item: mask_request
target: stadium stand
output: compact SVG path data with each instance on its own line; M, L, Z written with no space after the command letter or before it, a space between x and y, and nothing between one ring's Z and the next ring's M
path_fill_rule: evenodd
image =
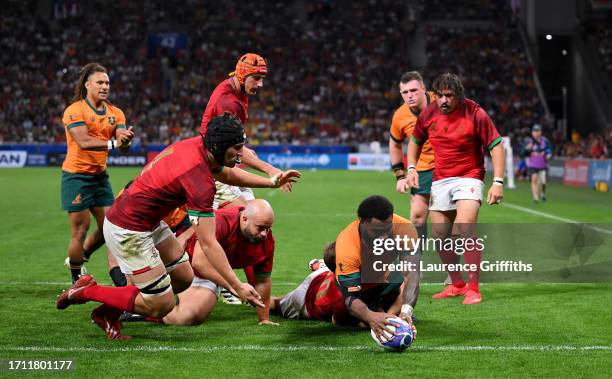
M269 59L270 71L265 88L251 104L249 127L250 143L337 144L351 145L365 141L386 141L389 119L400 101L395 82L401 73L413 67L408 58L415 21L410 4L388 0L362 2L321 0L309 2L249 2L227 1L222 8L210 2L188 0L181 8L160 0L145 3L59 0L46 7L38 1L5 1L0 17L0 47L5 52L0 59L0 142L53 143L65 140L60 117L72 94L72 87L79 68L86 62L97 61L108 67L111 75L111 99L125 110L129 123L137 126L136 143L167 143L196 134L209 93L231 71L237 57L247 51L257 51ZM469 1L453 10L437 1L418 1L419 17L427 21L473 19L484 21L476 27L457 24L451 28L441 28L433 21L426 28L426 83L445 70L457 71L464 80L468 93L489 111L503 133L515 133L536 123L547 125L532 77L532 68L527 60L507 2L489 0ZM162 48L152 51L146 43L150 34L159 32L184 32L189 38L188 48L174 52ZM480 50L477 56L466 52Z

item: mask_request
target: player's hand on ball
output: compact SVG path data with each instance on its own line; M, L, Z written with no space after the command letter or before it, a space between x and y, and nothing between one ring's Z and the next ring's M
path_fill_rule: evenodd
M500 204L503 198L503 185L493 184L490 188L487 195L487 203L490 205Z
M412 318L411 316L406 313L400 313L398 317L405 321L410 326L413 331L414 336L413 339L416 340L417 332L416 328L413 323Z
M278 326L281 324L274 322L273 322L269 320L260 320L258 324L259 325L265 325Z
M401 313L397 316L400 318L405 321L410 325L414 325L413 324L411 316L406 313Z
M412 169L407 172L406 177L406 182L409 187L418 189L419 187L419 182L418 173L416 170Z
M389 328L394 326L388 319L389 318L397 317L395 315L383 312L372 312L372 315L368 321L369 326L374 332L381 343L386 343L387 339L386 335L391 335L392 337L394 333L394 329Z
M272 188L278 188L287 185L287 184L291 185L297 181L297 179L301 177L301 173L296 170L289 170L277 173L272 177L270 179Z
M401 179L396 182L396 191L400 193L406 193L409 188L410 188L407 183L407 179L405 178L403 179Z
M261 301L261 297L257 291L248 283L242 283L236 290L238 296L244 303L245 301L254 306L265 307L264 303Z

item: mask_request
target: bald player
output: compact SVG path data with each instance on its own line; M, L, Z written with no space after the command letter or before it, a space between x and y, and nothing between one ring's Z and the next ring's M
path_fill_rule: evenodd
M279 325L269 320L271 289L272 285L271 276L275 244L271 229L274 222L274 211L267 201L260 199L251 200L245 207L235 207L221 209L215 212L216 230L216 238L226 254L228 261L233 269L252 267L254 274L254 280L251 284L261 296L264 307L256 307L260 325ZM190 287L178 295L179 301L172 311L163 318L163 323L175 325L197 325L203 323L214 308L220 292L220 287L232 288L229 284L211 265L206 262L199 271L194 269L194 279ZM186 250L191 259L196 254L202 255L201 249L194 234L187 242Z

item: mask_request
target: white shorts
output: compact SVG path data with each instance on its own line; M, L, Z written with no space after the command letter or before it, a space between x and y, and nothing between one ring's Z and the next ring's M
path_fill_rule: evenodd
M206 288L212 291L215 295L218 298L220 294L221 290L222 287L211 281L210 280L201 278L197 276L194 276L191 286L196 287Z
M113 224L105 218L103 226L103 232L106 244L109 249L117 261L121 270L125 274L141 273L158 266L165 267L158 250L155 246L173 235L171 230L165 222L161 221L159 226L153 230L144 232L133 231L119 227Z
M215 183L216 187L216 191L213 203L213 209L218 209L228 203L230 203L238 199L242 194L242 192L239 187L233 186L217 181Z
M480 202L482 197L484 182L478 179L470 178L451 177L435 181L432 184L429 210L434 211L443 211L456 210L456 200L476 200Z
M252 189L247 187L239 187L242 196L247 202L255 199L255 197L254 193Z
M307 291L314 278L323 272L330 271L327 267L322 267L307 276L301 284L295 289L282 297L280 301L280 310L283 317L290 319L309 319L310 317L307 312L305 304L305 300Z

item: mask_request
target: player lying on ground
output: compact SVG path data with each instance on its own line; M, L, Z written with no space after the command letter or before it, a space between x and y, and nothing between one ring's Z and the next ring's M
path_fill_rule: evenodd
M260 296L251 285L241 282L232 270L222 249L215 237L215 221L212 206L215 192L214 179L219 180L228 184L252 187L275 188L295 180L301 175L296 171L288 171L271 178L264 178L233 167L239 162L245 139L244 129L239 121L228 114L214 119L209 123L206 135L183 140L169 146L147 165L133 183L117 200L107 214L104 225L104 232L106 243L132 285L121 287L98 286L90 275L83 276L69 289L59 296L56 304L59 309L93 300L105 303L93 311L92 317L107 333L109 338L125 338L117 331L120 327L119 316L124 311L155 317L163 317L173 309L175 304L174 294L182 291L190 286L193 279L193 272L187 255L165 223L160 220L172 210L186 204L198 240L204 254L196 254L192 263L196 270L203 271L207 262L203 261L204 256L243 300L263 307Z
M271 277L275 243L271 228L274 221L274 211L267 201L259 199L251 200L245 207L224 208L215 212L216 238L226 255L232 269L253 267L254 280L250 282L261 297L264 306L256 309L260 325L279 325L269 320L270 297L272 285ZM187 242L186 250L192 260L194 256L200 256L204 263L201 271L194 269L194 279L190 287L178 295L179 301L172 311L160 320L163 324L180 325L197 325L203 323L212 311L217 302L221 287L232 288L229 284L209 263L200 246L197 242L197 238L194 234Z
M357 210L358 219L347 226L336 238L336 276L338 288L342 294L350 314L367 325L381 338L385 329L392 334L392 330L386 327L392 325L386 318L398 316L412 325L412 314L416 301L419 285L419 265L420 257L414 250L412 244L402 251L394 249L386 251L381 254L375 254L373 248L376 239L398 238L413 241L417 238L416 230L410 221L393 213L393 206L389 200L381 196L370 196L361 202ZM403 261L410 264L411 270L395 271L383 265Z
M185 247L186 243L195 232L192 226L185 206L182 206L170 212L163 220L178 239L179 245ZM109 274L115 286L121 287L127 285L127 279L120 269L117 261L109 250L108 255ZM230 304L242 304L239 298L235 296L229 291L222 287L221 295L224 302ZM122 315L121 319L128 321L138 321L143 320L143 316L135 315L127 312ZM252 265L244 268L245 273L250 284L255 283L255 278ZM133 181L131 181L123 188L126 189L131 185ZM119 197L123 192L123 190L116 196Z
M288 319L300 319L330 321L336 324L350 324L354 321L346 308L343 297L337 287L334 273L336 264L335 241L325 248L323 258L324 264L320 264L304 280L297 288L281 297L272 297L270 308L272 312Z

